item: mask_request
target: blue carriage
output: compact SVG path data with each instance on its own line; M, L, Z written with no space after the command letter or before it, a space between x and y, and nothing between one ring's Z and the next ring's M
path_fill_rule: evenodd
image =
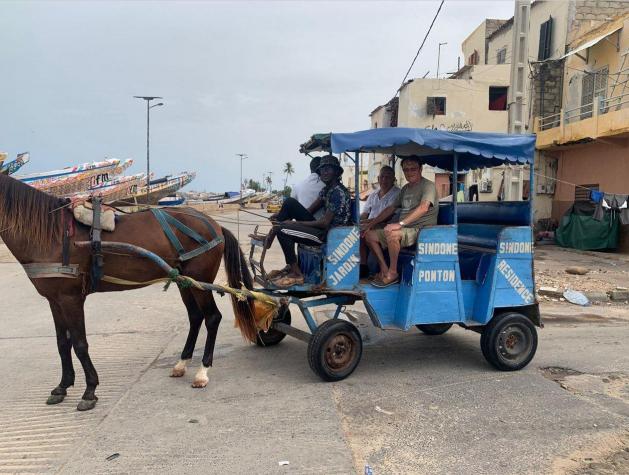
M310 332L305 332L290 325L292 316L285 305L269 330L259 334L257 343L262 346L277 345L287 334L308 342L308 361L313 371L326 381L340 380L350 375L359 363L362 352L362 340L357 328L350 322L340 318L343 307L362 300L373 326L383 329L409 330L415 327L427 334L436 335L444 333L454 324L481 334L481 350L488 362L499 370L510 371L524 368L534 357L537 346L536 326L542 326L535 290L533 260L532 201L458 202L439 203L438 225L424 228L420 231L416 245L401 251L398 267L401 282L385 288L378 288L359 278L359 248L360 234L358 226L336 227L329 230L325 244L319 247L299 245L298 257L305 284L279 290L267 279L264 264L263 236L253 235L249 262L261 291L297 306L303 315ZM360 152L391 154L400 157L419 156L425 164L450 171L456 177L458 171L503 165L528 165L530 170L530 197L534 196L534 136L464 132L458 133L412 128L383 128L350 133L318 134L302 146L302 152L324 151L339 154L355 154L351 158L358 164ZM334 317L318 325L311 312L314 307L336 304ZM355 189L358 189L358 166L356 166ZM357 201L355 215L359 215Z

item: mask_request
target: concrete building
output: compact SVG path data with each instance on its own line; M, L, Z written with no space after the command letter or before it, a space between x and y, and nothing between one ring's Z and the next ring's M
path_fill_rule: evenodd
M563 67L563 84L562 107L555 113L544 115L536 120L537 148L546 156L552 157L556 162L556 184L552 201L551 215L557 221L575 200L588 199L590 189L619 194L629 194L629 87L629 5L625 4L624 12L615 2L604 2L616 7L602 14L594 8L594 2L582 2L581 8L576 12L570 36L569 50L562 59ZM621 249L629 252L629 230L626 226L621 228Z

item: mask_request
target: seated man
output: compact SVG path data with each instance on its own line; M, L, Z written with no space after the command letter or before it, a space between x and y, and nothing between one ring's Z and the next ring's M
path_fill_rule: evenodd
M370 223L376 218L388 207L394 203L400 193L400 189L394 185L395 181L395 174L393 168L389 166L383 166L380 170L378 178L379 189L370 194L365 205L364 210L360 217L361 237L363 237L366 229L370 229ZM361 277L366 277L368 273L367 264L367 248L364 240L361 240L360 250L361 264L360 273Z
M320 191L324 188L325 184L321 180L317 171L320 164L321 157L313 157L310 163L310 168L311 174L304 180L294 185L291 191L291 197L297 200L303 207L307 209L315 202L319 195Z
M422 177L422 162L415 157L402 159L402 167L405 177L408 182L402 189L397 199L393 204L382 211L379 216L370 222L366 234L367 245L377 258L380 268L380 272L372 282L374 286L384 287L397 283L399 279L397 264L400 248L411 246L416 242L419 231L422 227L437 224L438 210L438 204L436 188L433 182ZM392 216L399 211L398 221L388 224L382 229L372 229ZM388 267L385 260L382 247L388 248L390 259Z
M309 245L320 245L324 242L329 228L337 226L343 226L351 224L351 204L349 192L339 181L343 171L337 158L332 155L323 157L317 170L325 186L320 192L319 196L307 210L295 198L289 198L283 203L281 211L271 218L280 221L275 224L267 242L267 248L276 234L284 253L286 264L285 269L269 272L268 277L279 287L287 287L303 284L304 278L298 265L295 250L295 243L301 243ZM314 215L319 209L323 209L323 216L317 220Z

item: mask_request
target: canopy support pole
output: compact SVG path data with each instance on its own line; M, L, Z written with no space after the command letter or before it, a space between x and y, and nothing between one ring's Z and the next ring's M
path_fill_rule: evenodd
M359 152L355 152L354 162L355 166L355 213L356 219L358 224L360 220L360 203L359 182L359 174L360 170L358 169L359 161Z
M455 152L453 156L453 180L452 191L453 209L454 225L458 225L457 203L458 185L458 154Z
M530 221L530 226L534 227L534 204L533 204L535 189L535 172L534 168L535 160L529 164L530 169L529 190L529 195Z

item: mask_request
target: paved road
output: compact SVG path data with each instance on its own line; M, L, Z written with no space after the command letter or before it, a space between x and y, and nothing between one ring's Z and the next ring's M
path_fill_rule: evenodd
M82 373L64 404L51 407L43 405L49 391L57 383L60 371L51 316L45 301L37 295L19 267L0 244L0 342L2 389L0 396L0 472L93 473L361 473L368 462L376 473L501 473L629 473L629 318L626 307L608 306L583 310L563 303L544 308L547 326L542 330L538 355L529 367L517 373L498 373L489 367L480 353L478 334L457 328L438 338L415 333L369 331L362 363L350 379L334 384L322 384L308 369L304 344L292 338L265 350L245 343L235 328L228 298L218 299L223 316L209 387L199 391L190 387L194 370L177 380L167 377L184 343L188 325L177 291L162 292L159 286L126 293L91 296L87 308L90 349L101 380L98 406L88 414L74 411L84 387ZM249 227L242 225L240 230L243 243ZM200 364L200 345L193 362Z

